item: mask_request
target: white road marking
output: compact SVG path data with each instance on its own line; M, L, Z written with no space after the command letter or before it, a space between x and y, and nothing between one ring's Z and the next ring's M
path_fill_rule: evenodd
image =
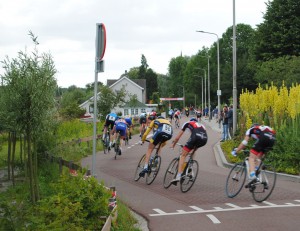
M251 205L248 207L241 207L234 205L230 203L227 203L225 204L233 208L220 209L202 210L203 209L198 210L198 209L191 211L177 210L177 212L175 212L167 213L159 209L152 209L156 212L158 213L154 214L149 214L149 216L168 216L173 215L192 214L209 213L222 212L238 211L245 210L261 209L278 208L283 208L296 207L300 207L300 204L296 204L288 203L281 205L275 205L277 204L271 205L265 205L260 206L256 205ZM197 207L195 206L191 207L191 208L195 209Z
M300 200L295 200L296 202L300 202Z
M223 210L223 208L219 207L214 207L214 209L219 210Z
M262 203L272 206L275 206L276 204L271 203L267 201L263 201Z
M242 208L238 206L231 203L224 203L227 205L233 208Z
M188 206L191 208L197 211L203 211L203 209L196 206Z
M162 215L166 214L167 213L159 209L153 209L153 210Z
M208 214L207 217L211 219L214 224L218 224L221 223L214 215L210 214Z

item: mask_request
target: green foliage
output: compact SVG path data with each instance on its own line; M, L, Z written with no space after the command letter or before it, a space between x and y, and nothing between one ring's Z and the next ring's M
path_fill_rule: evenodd
M141 229L135 227L135 226L137 223L137 221L131 213L127 205L120 200L118 200L117 205L118 203L117 210L118 216L116 222L114 222L113 221L111 230L114 231L141 231Z
M300 2L297 0L274 0L272 1L268 1L267 10L264 16L264 22L259 25L257 29L256 44L256 56L257 60L263 60L265 61L288 55L294 55L299 56L300 50L300 42L299 38L300 30Z
M62 230L85 230L101 230L104 221L99 219L100 216L107 216L111 213L108 208L108 200L111 194L103 185L98 183L97 179L93 178L84 179L82 175L75 177L67 175L59 176L53 167L46 167L40 176L42 199L35 204L30 204L26 197L28 194L25 185L22 184L10 189L6 192L1 194L0 215L0 229L3 230Z
M300 81L300 57L292 56L283 56L285 57L280 57L276 59L271 60L264 62L257 66L257 71L254 77L256 81L262 84L267 84L270 86L273 84L278 87L282 86L283 80L286 87L291 87L293 83L299 83Z

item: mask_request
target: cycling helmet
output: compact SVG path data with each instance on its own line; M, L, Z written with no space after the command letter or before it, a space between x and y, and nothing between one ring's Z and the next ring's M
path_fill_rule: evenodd
M199 121L195 118L193 117L189 120L192 121L198 122Z
M156 116L156 112L154 111L153 111L149 114L152 116Z
M257 123L253 123L251 126L251 128L255 127L256 126L261 126Z
M165 119L165 117L161 116L156 117L159 119Z

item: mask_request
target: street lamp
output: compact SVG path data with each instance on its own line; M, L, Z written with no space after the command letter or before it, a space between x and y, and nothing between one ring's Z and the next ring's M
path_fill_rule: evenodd
M220 88L220 70L219 53L219 38L217 34L215 33L203 31L195 31L197 32L211 34L216 36L217 38L217 54L218 70L218 88L217 92L218 100L218 117L220 118L221 107L220 102L221 91ZM219 122L219 127L221 126Z
M210 66L210 61L209 63L210 56L208 54L208 52L206 56L202 56L201 54L201 57L204 57L208 59L207 76L208 77L207 80L207 88L208 100L208 104L209 112L208 110L209 118L209 123L211 120L211 110L210 95L210 68L209 70Z
M201 108L203 113L203 77L196 75L193 76L197 77L201 77L202 79L202 95L201 99L202 101L202 105ZM195 96L195 101L196 102L196 97ZM197 103L195 103L195 108L196 106L196 104Z
M236 78L237 78L236 73L236 34L235 15L235 0L233 0L233 126L232 135L234 135L236 131L237 127L237 95Z
M183 89L183 108L185 108L185 94L184 85L178 85L181 86Z

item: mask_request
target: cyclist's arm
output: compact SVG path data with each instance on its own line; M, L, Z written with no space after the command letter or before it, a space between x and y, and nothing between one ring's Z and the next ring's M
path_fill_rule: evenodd
M150 124L143 135L142 140L144 142L146 140L147 136L150 132L154 126L154 121L156 120L153 120L153 122L152 120Z
M184 130L180 130L180 131L176 137L173 141L170 147L173 148L174 148L174 147L176 144L180 139L184 132Z
M236 150L236 152L240 152L239 151L244 149L247 145L250 138L249 134L248 136L247 134L244 138L244 139L240 144Z

